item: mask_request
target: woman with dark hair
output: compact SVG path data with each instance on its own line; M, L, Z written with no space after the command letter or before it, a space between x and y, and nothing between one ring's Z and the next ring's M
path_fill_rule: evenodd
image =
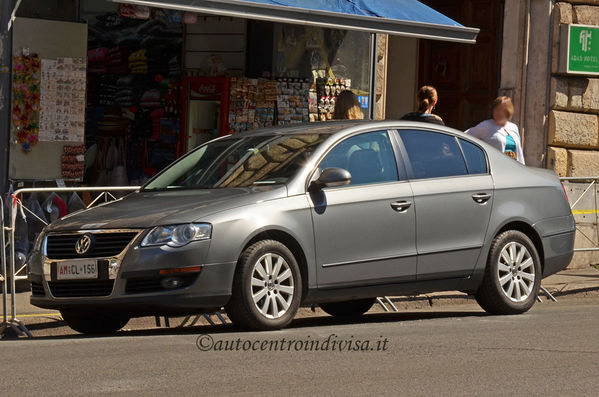
M504 96L500 96L493 101L491 108L492 118L484 121L466 131L467 134L474 136L488 143L520 163L525 164L521 138L517 125L511 122L514 111L514 106L510 97Z
M424 86L419 89L417 96L417 111L415 112L409 113L402 117L402 120L424 122L432 123L442 125L444 125L442 118L432 113L438 101L438 94L436 89L431 86Z
M363 115L358 98L354 93L349 90L345 90L340 93L337 98L335 105L334 115L333 118L337 120L350 119L363 119Z

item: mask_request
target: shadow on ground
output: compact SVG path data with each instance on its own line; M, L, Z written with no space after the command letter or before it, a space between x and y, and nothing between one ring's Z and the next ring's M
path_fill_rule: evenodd
M295 319L287 329L314 328L332 326L342 326L354 324L387 323L451 318L484 317L489 315L483 312L467 311L445 311L441 312L399 312L371 313L354 320L339 319L327 315L302 318ZM154 328L143 329L123 330L113 335L83 335L74 332L62 335L36 336L36 332L63 327L67 327L60 317L54 317L49 321L26 324L36 339L50 340L63 339L72 339L114 337L126 337L172 335L201 334L221 334L243 332L243 329L231 324L223 325L200 325L188 327ZM17 335L6 333L3 339L14 339Z

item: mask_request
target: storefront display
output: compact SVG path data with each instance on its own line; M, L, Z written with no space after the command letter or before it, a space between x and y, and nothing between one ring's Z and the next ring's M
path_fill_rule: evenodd
M85 150L85 145L76 145L78 146L67 145L63 146L63 153L61 159L61 163L62 177L71 180L80 179L84 177L85 160L84 156Z
M367 99L369 94L370 74L369 64L363 61L368 58L371 44L370 34L366 33L320 28L316 27L275 24L275 43L274 70L275 76L291 78L309 78L312 83L309 95L309 121L314 122L332 120L337 96L341 91L351 89L358 95Z
M39 140L40 100L40 57L36 54L30 54L26 49L22 55L13 57L12 109L11 126L18 142L21 146L24 153L29 153Z
M185 23L206 23L205 18L197 18L195 14L156 8L115 5L108 13L109 5L90 5L96 0L85 0L80 20L87 21L87 59L63 56L46 57L24 56L14 65L33 77L15 72L13 129L24 151L29 151L38 142L57 145L52 157L59 158L59 176L70 181L80 181L89 185L104 185L119 180L119 184L140 184L186 152L217 136L279 125L331 120L337 95L347 88L368 99L370 71L366 57L358 59L370 50L370 34L313 27L273 23L269 33L260 39L270 43L260 75L268 78L228 77L232 75L243 75L246 71L238 69L227 70L230 59L215 50L193 49L204 54L197 58L211 61L209 67L184 69L182 56L187 56L191 50L183 51L185 40L194 40L196 46L204 45L201 39L185 33ZM86 150L83 159L79 152L83 144ZM250 29L246 29L247 40L251 41ZM247 60L257 55L245 53ZM227 35L226 31L218 31L217 35ZM191 32L202 32L197 26ZM194 77L203 73L210 77Z
M232 133L273 126L275 122L275 106L279 92L279 88L277 82L263 79L231 78L231 101L229 117L230 131Z
M181 90L181 55L183 36L183 24L181 18L174 18L175 13L162 10L121 7L118 11L94 17L96 21L89 26L88 75L86 133L86 142L90 156L95 155L94 161L88 160L85 182L97 185L118 179L122 182L139 184L182 154L178 139L180 119L182 113L180 96ZM118 147L120 163L127 169L125 178L120 168L118 177L112 178L118 166L114 161L114 150Z
M84 143L85 103L86 77L86 65L84 59L76 58L61 57L55 60L41 59L41 84L39 130L39 141L58 141Z
M209 140L219 136L278 125L306 122L310 121L309 104L310 82L308 80L292 79L271 80L265 79L206 77L186 77L183 84L185 116L184 137L184 145L188 151Z
M317 114L311 113L311 121L323 121L332 120L335 109L337 98L341 92L351 89L351 79L316 78Z

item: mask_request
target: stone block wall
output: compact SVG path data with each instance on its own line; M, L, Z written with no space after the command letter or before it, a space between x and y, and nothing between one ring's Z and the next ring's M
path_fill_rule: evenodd
M576 177L599 176L599 77L566 76L558 73L559 46L568 44L559 42L559 24L579 24L599 26L599 0L568 0L555 3L553 18L552 71L550 93L549 128L548 135L547 166L554 169L560 177ZM595 193L588 183L564 183L571 203L577 202L574 212L577 228L575 248L595 248L599 243L599 238L596 214L592 212L596 208ZM568 268L573 269L579 268L586 269L591 264L599 263L599 252L595 251L576 252ZM594 38L599 46L599 38Z
M564 76L557 73L557 67L559 55L559 24L582 24L599 26L599 0L570 0L557 2L554 11L553 61L552 66L553 72L551 80L549 126L548 140L547 165L555 170L557 174L564 177L593 176L599 176L599 78L593 78Z

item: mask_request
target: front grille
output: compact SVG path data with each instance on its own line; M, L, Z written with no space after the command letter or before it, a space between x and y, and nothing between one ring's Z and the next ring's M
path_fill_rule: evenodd
M154 277L140 278L133 278L127 279L126 288L126 293L134 294L139 293L148 293L161 291L165 291L166 289L162 287L161 282L164 278L171 277L169 276L165 277L159 278ZM177 289L188 287L198 278L198 274L188 274L186 275L179 275L173 276L182 280L183 282Z
M74 234L48 235L46 243L46 256L50 259L63 259L92 258L113 257L121 253L137 234L137 232L111 232L107 233L92 233L93 241L88 252L82 255L77 254L75 250L76 243L84 234Z
M56 297L83 297L106 296L111 295L113 288L114 280L89 280L87 281L71 281L49 282L48 283L52 295Z
M45 292L42 284L40 283L35 282L31 282L31 289L32 295L37 296L44 296L45 294Z

